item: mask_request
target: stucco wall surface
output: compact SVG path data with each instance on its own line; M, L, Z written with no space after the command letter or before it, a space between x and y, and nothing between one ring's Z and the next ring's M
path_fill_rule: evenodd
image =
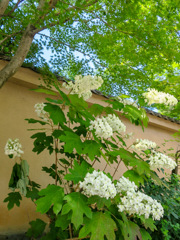
M10 191L8 188L8 184L13 165L15 160L11 159L4 155L4 147L9 137L10 139L19 138L23 146L24 153L23 158L27 160L30 166L30 179L39 183L45 188L50 181L50 179L47 174L40 171L43 165L51 166L54 161L54 156L49 156L47 152L43 152L39 156L32 152L33 144L33 140L29 137L36 132L32 131L27 131L28 128L34 128L35 125L26 123L28 122L23 119L28 118L37 118L33 108L36 102L44 102L47 96L41 93L30 91L31 88L36 88L40 83L39 79L40 75L28 69L21 68L3 87L0 91L0 157L1 161L0 176L0 187L1 191L0 198L0 234L8 234L24 232L29 228L29 221L35 220L38 217L42 217L35 209L35 205L29 200L23 199L19 208L15 206L12 210L8 211L7 208L7 204L2 202ZM147 127L143 133L141 127L133 125L126 119L122 117L121 118L123 122L127 127L127 133L134 132L134 138L128 141L130 145L135 138L146 138L155 142L160 145L164 142L164 139L168 140L173 139L171 135L179 129L179 125L177 124L154 116L148 115L150 119L148 129ZM92 103L106 104L101 101L106 99L102 96L93 94L93 97L88 101ZM115 176L117 179L126 169L122 164ZM176 149L178 145L174 142L168 142L166 148L172 147ZM94 166L103 170L105 163L97 164ZM108 166L107 171L113 171ZM4 64L6 63L0 60L0 64ZM45 217L43 217L47 221L49 220Z

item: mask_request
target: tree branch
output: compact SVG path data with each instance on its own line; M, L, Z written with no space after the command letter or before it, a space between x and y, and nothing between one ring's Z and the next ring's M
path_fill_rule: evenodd
M9 35L6 35L6 37L0 41L0 45L1 45L9 38L17 34L23 32L21 31L17 32L16 32ZM5 34L4 33L4 35L5 35Z
M24 1L25 0L18 0L13 9L8 13L7 14L6 16L9 16L13 13L20 3Z
M30 24L29 24L26 29L22 37L17 50L15 54L12 58L10 62L0 71L0 77L1 75L0 82L0 88L2 87L4 83L8 80L8 78L15 74L18 69L22 64L28 53L31 45L34 38L34 34L32 34L34 27Z

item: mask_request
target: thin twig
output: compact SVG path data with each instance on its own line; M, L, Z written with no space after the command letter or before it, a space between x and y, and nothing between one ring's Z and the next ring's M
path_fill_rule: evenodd
M106 163L105 168L102 170L105 171L108 165L108 163Z
M117 171L122 160L121 158L117 166L113 175L111 176L114 177Z

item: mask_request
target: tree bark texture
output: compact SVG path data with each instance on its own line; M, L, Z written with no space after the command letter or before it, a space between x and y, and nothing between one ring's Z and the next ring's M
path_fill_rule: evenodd
M5 11L8 6L9 2L9 0L1 0L0 3L0 20Z
M22 37L17 50L15 54L12 58L10 62L0 71L0 89L6 81L13 75L15 74L18 69L23 63L28 53L31 46L32 42L34 38L35 33L33 31L35 30L33 26L29 24L26 29Z

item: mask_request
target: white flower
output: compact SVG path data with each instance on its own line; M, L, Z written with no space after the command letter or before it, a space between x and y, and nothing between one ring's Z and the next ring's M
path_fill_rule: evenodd
M125 132L126 131L126 127L117 116L114 115L116 114L111 115L113 114L109 114L108 116L107 114L106 120L112 129L113 132L115 132L115 131L119 133L121 132Z
M145 99L145 102L149 103L147 104L149 105L153 104L153 103L169 105L169 106L173 106L177 104L178 102L178 101L174 96L169 94L169 93L160 92L155 89L149 89L148 87L148 92L143 93L142 95L143 95Z
M170 158L166 155L159 152L155 152L155 150L152 155L149 158L150 163L149 161L149 163L151 167L151 169L160 168L166 168L172 170L177 166L176 162Z
M119 212L124 212L124 211L130 215L132 214L143 215L144 215L145 218L149 218L151 215L154 220L160 220L160 219L163 215L164 211L162 205L155 200L143 193L139 191L137 191L137 187L134 182L132 182L126 178L125 177L121 177L117 183L116 186L117 193L119 193L121 197L120 199L120 203L118 204L118 208Z
M11 140L13 139L8 139L8 140L5 146L5 154L8 155L13 155L13 158L17 157L21 157L22 153L23 155L24 153L22 150L22 145L20 144L19 139Z
M98 118L93 121L90 122L89 130L91 130L95 129L95 133L97 137L104 138L108 138L112 136L114 131L121 132L125 132L126 130L126 126L122 123L120 119L113 114L113 115L110 114L106 117Z
M64 87L69 90L71 90L71 94L78 94L79 97L83 97L84 100L86 100L92 96L92 94L91 90L93 90L97 89L102 85L103 81L103 79L101 77L97 76L93 76L89 75L82 77L81 75L77 75L76 77L75 75L75 82L73 83L74 82L63 83L63 87Z
M151 141L147 139L136 139L136 142L130 147L136 150L141 150L154 149L158 146L157 145L156 143Z
M34 105L35 111L36 112L38 117L45 121L48 121L49 117L49 113L47 113L44 109L45 106L47 106L43 103L37 103Z
M134 182L132 182L123 176L118 180L118 181L116 185L116 187L117 193L128 192L129 195L131 192L135 192L136 189L137 191L137 187Z
M107 177L103 172L99 172L95 170L94 169L93 173L87 173L85 177L83 182L80 182L80 188L82 188L85 195L90 196L97 195L103 198L109 199L110 198L114 198L116 195L116 189L110 178Z
M90 124L89 130L91 130L95 129L95 134L97 137L101 137L106 139L107 138L111 137L113 134L112 128L110 126L104 117L100 118L98 118L95 120L90 122L91 126Z

